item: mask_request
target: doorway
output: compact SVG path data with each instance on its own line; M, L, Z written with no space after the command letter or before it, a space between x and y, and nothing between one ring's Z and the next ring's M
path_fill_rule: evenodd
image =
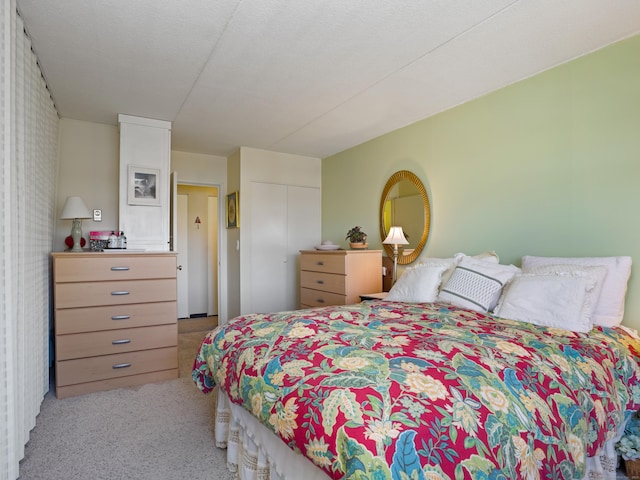
M218 316L218 257L219 253L218 242L218 204L219 188L212 186L177 184L177 230L178 292L178 315L179 319Z

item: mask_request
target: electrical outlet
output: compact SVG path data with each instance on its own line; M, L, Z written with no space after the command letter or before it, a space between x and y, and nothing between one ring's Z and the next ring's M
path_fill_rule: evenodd
M102 220L102 213L101 209L94 209L93 212L93 221L97 222L101 222Z

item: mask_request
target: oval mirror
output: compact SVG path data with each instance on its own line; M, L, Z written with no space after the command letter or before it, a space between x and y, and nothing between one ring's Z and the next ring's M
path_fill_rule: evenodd
M381 241L385 239L392 226L401 226L409 244L400 246L397 264L408 264L417 259L425 245L428 237L430 224L430 204L426 190L420 179L410 171L403 170L395 173L388 180L383 190L380 206L380 227ZM393 258L393 246L388 244L382 244L389 257Z

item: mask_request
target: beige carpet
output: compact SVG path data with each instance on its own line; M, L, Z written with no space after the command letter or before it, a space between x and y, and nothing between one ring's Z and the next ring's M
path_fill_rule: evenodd
M178 319L178 333L184 333L199 332L209 330L211 330L217 326L218 322L218 316L211 316L207 317Z
M25 457L20 465L20 480L175 480L179 479L200 480L230 480L235 477L226 470L225 452L214 446L212 418L213 395L203 395L191 380L190 371L196 351L206 332L194 332L179 335L180 378L172 381L91 394L59 400L50 392L46 395L36 424L25 450Z

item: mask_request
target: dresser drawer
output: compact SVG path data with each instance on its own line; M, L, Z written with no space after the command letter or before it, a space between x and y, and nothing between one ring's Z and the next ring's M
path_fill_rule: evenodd
M345 275L308 271L304 270L300 272L300 277L301 287L313 289L345 295L346 291L346 277Z
M345 305L345 296L339 294L327 292L306 288L301 288L301 298L300 303L303 305L312 307L334 305Z
M310 254L305 254L300 257L300 269L302 270L330 273L341 274L346 274L345 255L314 253Z
M56 314L55 331L56 335L128 328L167 324L176 324L177 318L176 302L166 302L116 305L111 306L74 308L70 309L57 309Z
M173 369L177 369L177 346L157 349L96 357L68 360L56 362L56 386L63 386L127 376L150 372Z
M79 358L128 352L136 350L148 350L154 348L177 346L177 324L169 325L165 325L105 331L90 332L56 336L56 357L57 361Z
M176 300L176 278L172 279L141 280L125 281L101 282L69 283L55 284L55 309L95 306L114 305Z
M82 256L60 256L55 258L54 265L56 283L122 280L165 278L172 278L176 276L176 256L151 256L147 254L143 256L137 256L133 254L124 254L116 256L110 256L105 254L95 253Z

